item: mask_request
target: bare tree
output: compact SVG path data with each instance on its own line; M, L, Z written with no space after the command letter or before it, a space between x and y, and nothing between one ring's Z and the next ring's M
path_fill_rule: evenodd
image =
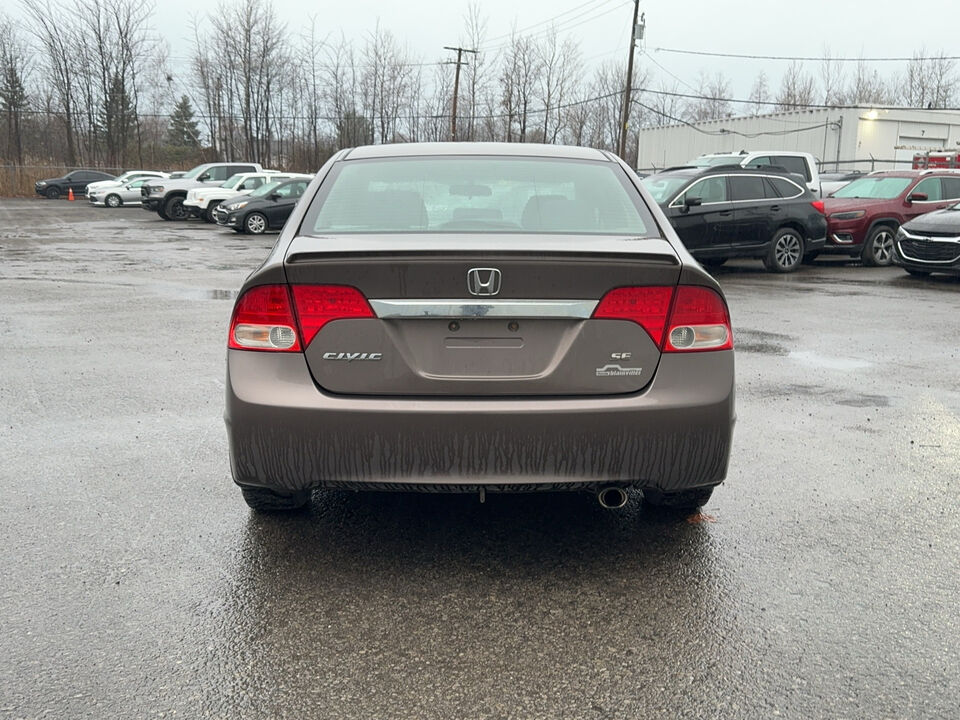
M662 78L657 87L657 92L647 93L648 97L643 101L651 108L646 117L648 126L662 126L676 124L682 111L680 94L680 86L676 80L669 84Z
M580 73L580 56L579 47L569 36L561 42L554 26L541 39L537 46L541 70L539 95L543 105L541 136L543 142L555 143L563 129L562 125L564 117L561 109L567 98L573 83Z
M820 65L820 76L823 92L823 104L830 105L841 105L845 104L844 81L844 72L843 63L833 57L828 47L824 46L823 55Z
M887 104L891 99L892 94L887 84L875 69L868 68L862 57L856 65L853 76L846 92L847 102L855 105L864 104Z
M698 79L697 92L697 97L688 101L684 111L687 119L692 122L721 119L731 116L732 110L730 99L730 82L722 73L718 72L710 79L701 71Z
M0 108L6 128L6 157L10 158L18 165L24 165L23 143L24 115L29 106L29 98L26 88L30 72L29 52L26 44L18 38L13 21L0 13Z
M903 79L899 82L898 95L900 100L910 107L935 108L945 108L951 105L955 97L958 80L955 70L955 61L946 57L942 50L932 55L928 55L924 47L921 51L914 52Z
M754 116L762 114L769 111L770 93L767 75L762 69L754 81L749 97L751 112Z
M814 100L815 86L813 78L803 70L802 64L797 61L792 61L788 67L781 81L781 85L776 100L779 108L788 110L812 104Z

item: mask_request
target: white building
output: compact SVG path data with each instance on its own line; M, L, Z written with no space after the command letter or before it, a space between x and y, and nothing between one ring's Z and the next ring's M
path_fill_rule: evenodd
M742 150L791 150L808 152L821 160L821 171L856 169L866 171L877 169L910 168L914 153L932 150L960 150L960 111L903 109L879 106L873 109L842 108L800 110L642 129L639 133L638 168L647 170L685 164L701 154L716 152L738 152Z

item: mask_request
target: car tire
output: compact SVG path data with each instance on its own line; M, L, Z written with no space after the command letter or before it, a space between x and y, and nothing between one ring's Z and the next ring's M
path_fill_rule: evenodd
M896 228L886 225L881 225L874 228L869 234L864 245L861 256L864 265L874 267L882 267L891 265L893 261L894 243Z
M117 208L122 205L122 201L119 195L112 193L107 195L104 202L107 207L113 208Z
M188 219L189 212L183 203L184 198L181 196L175 196L170 198L164 203L162 216L165 220L182 221Z
M266 217L262 213L254 212L246 216L243 222L243 227L246 233L257 235L262 234L268 229L268 222Z
M211 201L208 205L203 214L203 217L206 222L213 224L217 223L216 222L213 212L219 206L220 202L218 201Z
M298 491L290 494L283 494L264 488L242 487L241 491L245 501L250 508L258 512L273 512L297 510L305 506L311 498L311 492L307 490Z
M685 511L694 511L707 503L712 495L714 486L696 488L675 492L664 492L654 489L643 489L643 502L650 506L666 510Z
M61 195L61 191L59 187L55 186L51 186L46 189L45 194L46 198L52 200L57 200Z
M928 277L931 273L930 271L918 270L910 268L904 268L905 271L912 276L917 277Z
M804 242L800 233L794 228L782 228L776 232L772 240L767 254L764 258L764 265L769 271L781 273L793 272L799 268L802 262L804 254Z

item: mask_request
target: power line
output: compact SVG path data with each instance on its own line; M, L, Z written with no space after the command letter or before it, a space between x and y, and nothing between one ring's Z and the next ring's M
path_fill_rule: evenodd
M548 24L563 16L571 13L593 3L602 1L600 0L589 0L583 3L547 19L523 28L486 39L487 42L497 42L503 39L509 38L514 35L519 33L523 33L542 25ZM606 0L600 4L602 5L611 0Z
M621 1L612 7L590 17L586 17L578 22L573 22L588 13L598 9L603 5L592 8L585 13L571 17L557 25L548 27L540 31L523 36L528 39L536 39L545 36L554 31L558 33L562 32L566 32L619 10L627 2ZM486 52L493 52L510 46L510 41L491 46L480 47L480 50ZM507 37L514 37L516 33ZM606 4L612 0L607 0ZM565 23L574 23L569 25Z
M914 57L829 57L768 55L725 53L672 48L656 47L653 51L688 55L731 58L736 59L794 61L821 61L826 60L840 62L908 62L922 58ZM930 60L960 60L960 56L949 56L937 55L923 58Z

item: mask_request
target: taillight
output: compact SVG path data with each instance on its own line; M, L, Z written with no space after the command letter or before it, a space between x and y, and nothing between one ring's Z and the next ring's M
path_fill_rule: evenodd
M726 304L718 293L708 287L680 285L677 289L669 319L668 328L661 348L663 352L681 352L724 350L733 348L733 336Z
M733 336L726 304L720 295L710 288L698 286L678 286L675 291L670 287L651 286L618 288L610 291L603 297L594 312L592 318L629 320L641 325L662 352L682 352L724 350L733 348Z
M630 320L642 326L657 346L661 346L673 292L672 287L649 286L651 287L628 287L616 288L606 293L594 311L592 318Z
M303 340L303 347L307 347L321 328L326 324L334 320L348 318L371 318L375 316L368 302L362 293L354 287L333 285L294 285L292 288L295 305Z
M236 349L288 352L301 351L296 324L292 309L288 287L284 285L264 285L251 288L238 299L232 316L228 343L228 347Z
M815 209L821 214L825 214L825 206L823 200L817 200L810 203L813 207Z

